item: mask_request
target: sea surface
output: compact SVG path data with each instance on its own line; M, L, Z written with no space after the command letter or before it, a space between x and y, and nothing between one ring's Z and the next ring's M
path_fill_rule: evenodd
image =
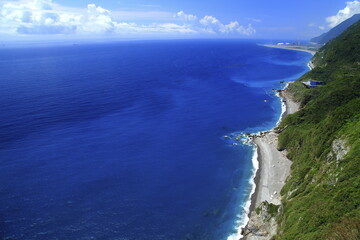
M253 147L237 142L231 134L238 132L253 132L270 129L276 124L281 113L281 103L272 90L282 88L280 81L293 81L308 70L307 63L312 55L307 53L259 46L256 41L232 40L174 40L170 41L140 41L37 47L1 47L0 53L0 239L23 240L78 240L100 239L123 240L224 240L237 232L244 219L251 186Z

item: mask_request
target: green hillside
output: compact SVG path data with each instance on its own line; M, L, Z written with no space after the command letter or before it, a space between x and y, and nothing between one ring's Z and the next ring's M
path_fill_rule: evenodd
M282 131L279 137L279 149L287 149L289 158L293 161L291 175L282 191L284 208L278 219L280 228L276 239L296 240L315 239L342 239L347 240L360 239L360 21L348 28L342 35L326 44L314 57L313 61L317 67L303 76L293 84L290 90L302 105L302 110L285 118L279 127ZM302 86L301 81L306 81L312 79L325 82L326 85L311 89L307 89Z

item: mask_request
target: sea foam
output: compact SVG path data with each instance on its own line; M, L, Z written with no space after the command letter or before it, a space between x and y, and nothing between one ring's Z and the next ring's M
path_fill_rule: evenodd
M242 205L242 209L241 214L238 215L238 218L236 222L236 232L231 235L226 239L228 240L237 240L243 237L242 233L241 235L242 230L247 224L249 220L250 209L252 202L251 200L253 195L255 192L256 188L255 177L259 168L258 153L257 149L258 149L257 145L252 143L250 144L253 146L252 167L253 165L252 171L252 175L250 179L249 180L250 189L248 198L246 202Z

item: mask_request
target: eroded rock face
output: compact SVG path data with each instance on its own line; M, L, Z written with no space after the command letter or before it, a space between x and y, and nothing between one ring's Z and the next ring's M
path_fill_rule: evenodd
M342 139L337 139L335 140L334 140L332 145L332 149L337 161L339 161L343 160L344 156L350 151L350 147L346 145L346 141Z
M270 206L268 202L263 202L256 210L251 212L250 219L246 227L243 232L244 238L242 239L251 240L270 240L276 234L277 228L277 223L275 218L277 214L271 213Z

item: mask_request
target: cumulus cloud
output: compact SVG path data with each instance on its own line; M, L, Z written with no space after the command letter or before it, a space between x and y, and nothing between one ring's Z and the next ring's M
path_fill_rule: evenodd
M9 33L34 34L49 34L68 33L72 33L76 31L76 25L69 22L64 22L64 16L60 14L53 11L52 5L52 1L40 0L32 0L34 1L22 2L10 2L3 4L0 13L0 28L1 32L5 33Z
M192 22L197 20L197 16L189 14L187 14L183 11L179 11L175 16L175 17L180 19L186 22Z
M243 26L239 26L237 29L237 33L238 32L240 33L248 36L253 35L257 32L256 31L252 26L253 25L249 24L248 25L247 27Z
M225 24L221 23L218 19L212 16L206 16L200 20L200 24L204 26L206 31L212 33L238 33L246 35L251 35L255 33L256 32L254 28L253 28L250 23L247 27L242 26L236 21L230 22L229 24Z
M341 23L342 22L356 14L360 13L360 2L359 0L356 0L352 1L346 2L346 7L343 9L339 10L337 14L333 16L326 18L326 20L329 24L329 27L334 27Z
M240 25L236 20L228 24L224 24L214 17L210 16L206 16L199 20L197 16L180 11L174 15L173 22L143 24L121 21L118 15L116 18L111 11L94 4L88 4L87 9L82 9L68 8L55 3L51 0L33 0L21 1L7 1L3 3L0 9L0 33L7 34L37 35L52 34L58 34L67 35L76 34L81 35L108 34L117 35L146 34L150 33L155 34L198 34L209 33L228 34L233 33L245 35L253 35L255 32L251 25L245 26Z
M85 21L82 22L79 26L80 30L84 32L85 33L109 33L114 32L115 29L117 24L112 18L110 12L110 11L101 7L98 7L94 4L88 4L87 14L84 19Z

